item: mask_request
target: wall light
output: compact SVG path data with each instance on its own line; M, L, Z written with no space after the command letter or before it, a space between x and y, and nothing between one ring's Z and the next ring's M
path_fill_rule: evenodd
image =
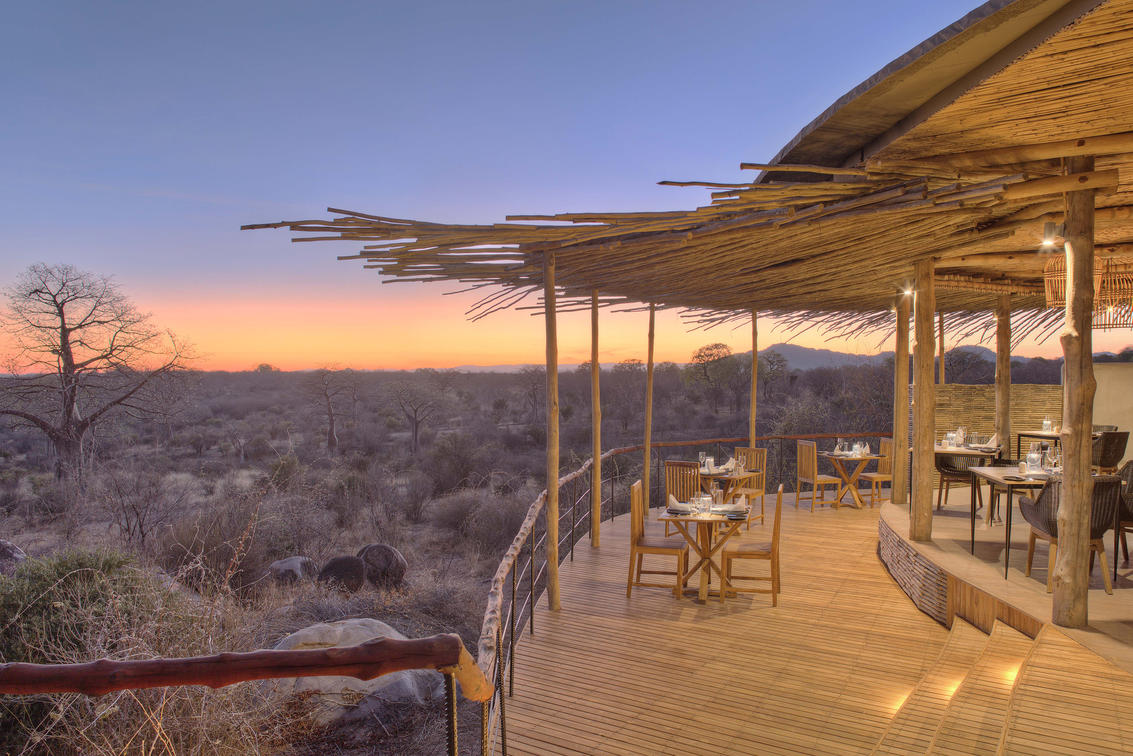
M1057 240L1063 238L1065 233L1065 224L1057 224L1049 221L1044 223L1043 230L1042 247L1049 250L1057 245Z

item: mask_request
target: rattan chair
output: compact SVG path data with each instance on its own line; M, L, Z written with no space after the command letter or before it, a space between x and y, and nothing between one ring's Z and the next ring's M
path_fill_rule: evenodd
M971 475L968 471L970 467L983 465L984 460L978 457L942 454L935 454L935 465L939 476L937 510L941 510L946 503L949 488L954 485L971 485ZM977 498L982 508L982 492L977 486Z
M696 462L673 460L666 460L664 464L665 476L665 492L667 501L669 496L673 496L679 502L687 502L694 496L700 493L702 485L699 466ZM671 525L666 521L665 536L672 535Z
M797 475L795 504L796 510L804 492L801 484L806 483L811 484L810 497L811 512L813 512L816 500L821 503L825 503L825 486L838 486L840 482L837 477L817 473L817 448L814 441L798 440L797 445Z
M1115 541L1115 562L1119 540L1124 564L1129 565L1129 554L1126 536L1126 532L1133 530L1133 460L1124 464L1118 474L1122 481L1121 502L1114 535Z
M870 504L871 508L877 503L881 503L880 496L881 484L888 483L892 486L893 446L893 439L883 438L880 442L879 452L881 457L878 461L877 470L873 472L867 472L860 475L860 479L870 484Z
M743 484L737 488L736 495L744 495L747 499L748 515L745 529L749 530L752 520L758 519L762 525L765 520L765 498L767 450L762 448L735 447L734 456L737 464L750 474ZM755 514L754 501L755 497L759 499L760 505L759 513Z
M1060 476L1053 476L1042 488L1035 499L1023 496L1020 501L1020 511L1024 518L1031 526L1025 575L1030 576L1036 539L1046 540L1050 543L1047 579L1047 592L1052 592L1052 576L1057 552L1058 532L1057 516L1062 484ZM1094 481L1089 533L1091 554L1090 568L1092 572L1094 554L1099 555L1106 593L1112 594L1112 584L1102 537L1113 525L1117 507L1120 501L1121 480L1117 475L1095 476Z
M777 491L771 543L742 543L725 547L722 557L722 570L730 592L770 593L773 607L777 606L777 597L780 590L780 563L779 552L783 487L781 483ZM767 560L770 564L770 573L768 577L737 575L733 571L733 562L746 559ZM766 589L751 587L738 587L735 581L766 581L770 583L770 587Z
M1117 468L1125 454L1129 436L1129 431L1105 431L1093 440L1092 453L1092 465L1104 474L1110 474L1116 472Z
M630 497L630 523L631 527L629 572L626 595L630 597L633 586L670 588L679 600L687 579L689 546L683 537L666 537L646 536L645 531L645 517L642 484L639 479L631 486ZM677 562L675 571L646 570L643 563L645 555L670 556L675 557ZM671 575L675 577L675 585L642 582L642 575Z

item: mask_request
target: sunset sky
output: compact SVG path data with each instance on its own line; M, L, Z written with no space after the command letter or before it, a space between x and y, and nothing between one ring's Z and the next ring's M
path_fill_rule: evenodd
M766 160L833 101L892 59L974 8L976 0L895 0L698 3L674 1L564 2L367 2L19 3L7 5L0 31L0 154L4 167L0 188L0 285L34 262L64 262L115 277L144 309L196 346L203 368L248 369L263 361L291 370L330 365L360 368L440 367L540 362L543 354L542 321L525 313L508 313L470 324L462 317L474 295L445 296L443 285L383 284L375 273L334 257L356 251L350 243L292 244L284 231L240 232L240 224L325 216L327 206L447 222L496 222L511 212L678 209L706 203L705 191L655 186L658 179L746 180L739 162ZM751 347L746 329L689 333L674 314L659 316L657 358L683 362L701 344L721 340L740 352ZM602 361L644 357L645 323L641 314L604 314ZM559 349L564 364L589 358L588 316L563 316ZM878 351L877 339L829 342L809 333L795 343L859 352ZM1133 340L1128 332L1095 336L1095 348L1118 350ZM1023 345L1022 354L1058 355L1058 343ZM762 344L783 340L784 334L764 333Z

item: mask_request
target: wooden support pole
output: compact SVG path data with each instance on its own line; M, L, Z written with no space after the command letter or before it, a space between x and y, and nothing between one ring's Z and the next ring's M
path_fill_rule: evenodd
M546 541L548 576L547 588L549 607L553 612L561 609L558 567L559 475L559 422L558 365L555 275L555 252L546 252L544 260L544 295L546 339L547 421L546 462L547 497L546 502Z
M592 410L592 459L591 482L591 546L597 549L600 545L601 504L602 500L601 430L600 379L599 344L599 318L598 291L594 290L591 297L591 388Z
M1093 482L1091 475L1093 402L1096 386L1092 361L1092 316L1094 304L1094 190L1067 192L1065 199L1066 306L1065 325L1060 339L1064 354L1063 383L1063 417L1061 435L1063 459L1063 482L1057 518L1059 538L1053 577L1052 623L1066 627L1086 627L1088 620L1089 523L1092 504ZM1093 157L1075 157L1067 160L1067 170L1071 173L1092 171Z
M896 299L896 340L894 354L894 389L893 454L891 496L893 503L899 506L906 506L908 502L909 460L909 319L911 299L911 293L899 292Z
M757 398L758 372L758 331L757 312L752 309L752 347L749 416L749 446L755 448L756 430Z
M652 422L655 324L655 307L652 302L649 307L647 346L646 392L645 403L643 467L642 478L644 502L646 510L651 502L650 494L651 453L652 449L651 436Z
M938 363L938 383L942 385L946 384L945 361L944 317L943 312L937 313L938 329L939 352Z
M935 465L933 444L935 433L935 391L933 371L934 344L933 319L935 308L935 296L933 279L934 261L929 259L915 262L914 333L913 364L914 378L911 515L910 520L910 538L915 541L931 541L932 521L932 482Z
M1011 369L1011 301L1010 295L1005 294L998 297L996 312L996 350L995 395L996 402L995 419L995 432L999 439L999 446L1004 455L1008 457L1011 447L1010 397Z

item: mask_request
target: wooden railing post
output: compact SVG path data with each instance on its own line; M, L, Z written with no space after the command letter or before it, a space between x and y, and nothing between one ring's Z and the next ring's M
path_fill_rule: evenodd
M444 683L447 714L447 743L449 756L458 756L458 735L456 689L454 675L447 672L444 676Z
M1092 505L1093 481L1091 476L1093 403L1096 386L1092 362L1092 318L1094 303L1094 190L1068 191L1065 196L1066 313L1064 329L1060 338L1064 356L1063 419L1061 437L1063 456L1063 485L1058 514L1058 546L1053 575L1052 623L1066 627L1085 627L1088 621L1089 518ZM1067 159L1067 172L1072 173L1091 172L1094 164L1092 156Z

